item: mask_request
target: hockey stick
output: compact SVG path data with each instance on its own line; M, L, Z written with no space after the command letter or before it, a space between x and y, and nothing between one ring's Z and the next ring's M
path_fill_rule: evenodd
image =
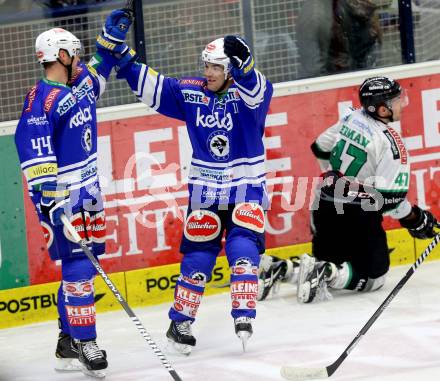
M133 14L134 8L133 6L134 0L128 0L125 2L124 9L126 9L130 14L131 12L131 17Z
M328 378L338 369L341 364L359 342L369 329L382 313L418 268L437 245L440 240L440 233L438 233L429 245L419 257L416 261L394 288L368 321L362 328L353 340L337 359L337 360L330 365L324 368L307 368L284 366L281 369L281 375L288 380L299 381Z
M148 333L137 316L129 306L119 291L102 268L93 254L87 246L86 241L81 239L81 238L66 216L62 214L61 219L64 225L77 243L91 262L102 278L126 312L136 326L136 327L147 342L150 347L160 360L163 366L167 369L174 381L182 381L182 380L169 362Z

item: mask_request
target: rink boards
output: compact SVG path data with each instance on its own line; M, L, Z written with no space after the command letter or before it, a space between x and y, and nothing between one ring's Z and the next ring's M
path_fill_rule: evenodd
M98 163L107 219L106 253L101 262L133 306L153 304L170 300L180 261L179 246L187 203L187 178L191 153L185 126L182 122L159 115L142 104L133 104L99 109ZM365 77L384 73L398 79L407 90L410 101L401 123L392 127L401 131L411 158L411 183L409 199L439 216L440 170L440 61L423 63L277 84L266 122L265 143L268 169L267 182L272 205L266 216L267 251L286 257L310 250L309 206L313 197L313 189L319 179L319 167L309 148L316 136L345 113L350 106L358 107L357 88ZM0 328L55 317L56 292L60 273L59 263L50 262L40 225L23 184L13 139L16 121L0 123L0 225ZM386 217L384 224L391 241L392 264L411 264L425 244L410 239L406 232L399 230L399 223ZM221 257L208 292L220 292L228 277L225 260ZM109 291L98 281L98 312L119 308Z
M56 319L57 315L56 305L59 282L45 284L0 291L0 328L5 328ZM172 301L175 283L179 275L179 264L162 266L111 274L110 278L127 301L131 307L147 306ZM404 229L396 229L387 231L392 266L412 264L428 244L429 240L416 242ZM210 295L222 292L228 292L229 271L226 258L222 255L217 261L211 281L207 283L205 295ZM96 295L95 301L98 314L104 312L122 308L112 293L98 275L95 284ZM269 254L284 258L293 258L311 250L311 243L307 243L280 248L267 250ZM427 260L428 261L440 258L440 249L436 248ZM164 304L164 317L169 306ZM225 305L225 310L229 309Z

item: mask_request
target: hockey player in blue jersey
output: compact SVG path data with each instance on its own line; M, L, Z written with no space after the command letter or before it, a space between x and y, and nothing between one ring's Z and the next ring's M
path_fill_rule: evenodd
M229 35L211 42L203 49L204 77L174 79L158 73L150 67L134 62L127 63L118 73L118 78L126 78L135 95L144 103L163 115L185 121L193 151L189 176L189 203L180 250L183 254L180 276L176 284L174 302L169 312L171 322L167 335L168 339L179 352L189 354L196 341L191 330L206 284L211 278L211 274L222 245L223 232L227 232L225 249L231 272L231 299L235 330L245 349L246 340L252 335L252 321L255 317L258 284L257 273L260 255L264 250L265 210L268 206L265 182L265 153L263 141L265 121L273 91L272 85L254 66L254 59L246 42L239 37Z
M27 94L15 135L16 146L30 196L36 208L51 259L61 261L62 279L58 294L58 307L60 332L56 350L57 370L82 370L86 373L100 377L107 366L106 353L97 346L96 339L94 287L95 268L62 225L61 215L66 214L81 236L87 240L95 256L103 254L105 249L105 219L97 173L97 134L96 103L104 91L105 84L114 64L118 61L114 56L128 53L127 45L121 43L130 24L129 16L122 10L115 11L107 18L102 35L98 37L97 51L87 66L80 62L81 43L72 33L60 28L51 29L39 35L36 41L36 52L38 60L44 69L44 76ZM112 52L107 49L113 46L118 51Z

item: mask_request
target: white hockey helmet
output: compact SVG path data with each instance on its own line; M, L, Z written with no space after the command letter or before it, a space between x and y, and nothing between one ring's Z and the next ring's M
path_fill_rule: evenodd
M222 65L224 68L225 79L226 79L230 71L231 64L228 56L224 52L224 38L219 38L207 44L202 52L202 61L205 62Z
M66 50L71 57L76 56L81 54L81 41L71 33L61 28L53 28L42 33L37 37L35 45L36 53L39 64L40 63L57 61L59 54L59 50L62 49Z

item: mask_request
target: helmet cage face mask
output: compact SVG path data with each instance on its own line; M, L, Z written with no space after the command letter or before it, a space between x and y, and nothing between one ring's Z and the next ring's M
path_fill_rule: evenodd
M201 58L203 66L202 66L204 70L205 63L210 63L219 65L223 66L223 69L225 80L228 78L230 71L231 65L229 57L226 56L223 49L224 43L224 38L220 38L213 41L206 45L206 46L202 52Z
M59 56L59 51L62 49L68 53L70 57L81 56L83 52L81 41L71 33L61 28L53 28L39 35L36 40L35 46L37 58L39 63L54 62L58 60Z

